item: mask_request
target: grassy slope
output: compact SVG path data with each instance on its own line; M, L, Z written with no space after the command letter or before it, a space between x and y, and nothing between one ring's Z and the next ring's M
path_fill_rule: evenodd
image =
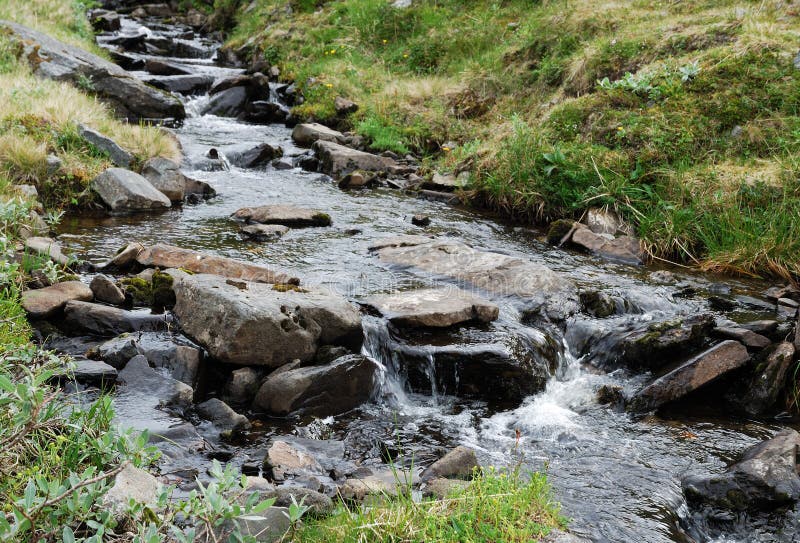
M613 207L635 225L654 257L693 262L721 272L788 276L800 274L800 197L797 180L800 169L800 71L792 66L800 33L800 6L797 2L724 0L664 1L516 0L494 3L472 0L415 1L411 9L393 9L387 0L293 0L289 12L286 0L258 0L242 9L230 45L247 46L281 66L286 77L298 80L307 100L295 110L300 116L333 121L333 98L339 94L359 102L361 110L343 122L371 139L375 148L422 152L431 168L471 170L473 201L538 224L563 216L579 217L586 208L597 205ZM451 140L457 144L452 151L443 150Z

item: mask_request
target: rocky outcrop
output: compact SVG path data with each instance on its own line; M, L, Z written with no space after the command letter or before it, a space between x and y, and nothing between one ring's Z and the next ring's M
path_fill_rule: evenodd
M233 215L234 219L249 223L276 224L293 227L331 226L331 219L329 215L317 210L287 205L276 204L256 207L248 207L237 210Z
M745 365L750 358L746 348L736 341L728 340L713 347L657 379L636 394L629 403L629 409L637 411L645 411L659 407L665 404L682 398L728 373Z
M577 311L579 306L577 289L573 283L542 264L506 255L477 250L462 243L446 240L438 240L416 236L387 240L385 246L376 249L381 260L395 265L414 268L440 276L444 276L497 295L514 298L528 318L538 315L560 321Z
M358 345L361 340L361 320L358 311L344 299L324 291L248 282L232 282L218 276L201 274L186 277L174 285L177 301L174 311L185 333L209 351L213 357L223 362L239 365L278 367L297 359L310 361L319 346L329 344Z
M395 161L389 158L353 149L337 143L320 139L313 144L313 149L319 161L322 172L337 178L357 170L369 172L378 172L385 171L391 166L396 165Z
M128 170L120 168L111 168L99 174L92 182L91 188L96 192L111 211L120 213L162 210L171 207L170 199L159 191L146 179L140 175Z
M400 292L392 294L372 296L364 302L378 311L395 325L409 327L426 327L443 328L472 321L481 322L490 322L498 318L499 307L477 296L456 288L433 288Z
M772 438L748 449L739 461L720 474L687 477L681 482L687 499L694 505L698 504L737 511L754 510L769 510L795 503L800 499L800 481L798 461L800 457L800 434L794 430L787 429L779 433Z
M66 44L39 32L15 23L0 21L0 27L7 28L15 39L22 43L25 49L24 55L28 60L34 73L39 76L60 81L68 81L83 87L89 82L92 92L112 106L118 114L132 121L146 119L185 118L185 111L181 102L173 96L157 89L148 86L118 66L100 57L76 47Z
M321 366L309 366L277 371L270 375L260 388L253 402L253 408L270 414L282 416L292 413L322 417L337 415L352 410L371 398L377 366L371 361L360 355L348 355Z
M295 126L292 132L292 138L297 145L309 147L319 140L340 143L344 143L345 138L342 133L317 123L302 123Z
M146 267L157 267L163 269L173 268L186 270L193 273L202 274L212 274L233 279L258 282L295 284L300 281L284 273L276 272L265 267L236 260L164 244L158 244L145 248L135 243L133 249L135 260L139 265Z
M80 281L66 281L41 289L24 291L22 295L22 306L32 319L50 318L63 309L67 302L76 300L87 302L93 299L92 289Z

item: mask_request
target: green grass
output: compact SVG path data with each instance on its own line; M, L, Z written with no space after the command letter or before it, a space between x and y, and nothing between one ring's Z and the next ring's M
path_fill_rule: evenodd
M589 207L602 204L616 209L633 224L653 257L696 264L730 273L795 277L799 274L797 246L797 226L800 137L800 73L793 65L799 34L797 9L789 4L735 0L669 3L566 0L488 2L444 0L414 3L410 9L394 9L388 0L334 0L292 4L295 10L289 17L278 0L257 0L240 11L229 46L257 43L250 51L280 65L285 78L297 81L307 100L295 108L296 115L356 130L377 150L413 151L425 157L425 171L469 168L472 173L471 201L534 223L579 216ZM336 118L332 103L337 95L354 100L361 108L344 120ZM450 141L457 143L451 153L441 150Z
M306 521L295 536L294 540L324 543L407 542L475 543L480 542L531 542L540 541L555 528L564 527L566 522L553 498L545 475L535 472L525 479L517 472L491 470L479 472L465 489L457 490L442 500L424 500L416 503L407 493L393 497L377 497L373 505L341 506L328 518Z

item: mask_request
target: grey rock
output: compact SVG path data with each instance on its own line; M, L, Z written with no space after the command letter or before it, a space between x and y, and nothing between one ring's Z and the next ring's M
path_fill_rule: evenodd
M160 486L156 478L151 474L144 470L128 464L117 474L111 487L102 497L102 502L104 506L112 510L115 517L121 517L127 509L129 501L133 500L139 503L152 505L157 502Z
M626 226L617 213L610 209L593 207L586 211L585 223L591 232L598 234L606 234L614 236L619 235L629 235L632 233L630 228Z
M281 481L299 476L315 475L326 475L337 472L344 473L355 471L355 466L344 460L345 450L344 442L337 440L325 440L311 439L294 436L277 436L269 442L263 465L265 469L267 476L277 481Z
M334 99L334 109L338 115L347 115L355 112L360 108L357 104L352 101L339 96Z
M78 132L81 137L97 148L107 153L115 165L121 168L130 168L133 158L132 154L124 149L112 139L82 124L78 124Z
M599 234L596 234L588 228L579 228L572 234L571 242L593 253L608 259L626 263L641 264L644 254L640 241L636 238L629 236L621 236L613 239L609 239Z
M329 497L317 491L297 486L283 485L261 493L261 498L266 499L275 498L275 506L286 507L291 506L293 502L302 503L309 508L309 512L316 517L322 517L331 513L334 508L333 500Z
M561 320L576 312L579 306L577 289L573 283L542 264L496 253L480 251L458 242L432 239L419 236L388 240L389 245L376 249L381 260L400 266L413 268L436 275L449 277L491 293L516 299L517 304L528 318L538 314L554 320Z
M63 166L63 161L57 156L49 153L46 159L47 168L47 172L48 176L52 176L56 175L60 171Z
M135 339L127 333L118 337L109 340L98 346L98 353L104 362L116 369L123 369L129 360L140 354Z
M89 20L93 27L96 31L109 32L120 30L121 26L121 17L115 12L102 9L94 9L88 12Z
M428 226L431 224L431 220L429 216L420 214L418 214L413 216L411 221L414 225L422 227Z
M217 195L216 190L207 182L191 178L184 176L185 185L184 186L184 194L191 203L198 202L203 199L208 199Z
M63 254L60 243L52 238L42 237L30 237L25 240L25 249L40 255L47 257L55 263L64 266L70 264L70 258Z
M370 399L372 395L377 367L372 361L360 355L348 355L326 365L303 367L275 372L261 386L253 401L253 408L275 415L286 415L290 413L299 413L321 417L340 414L352 410Z
M727 340L709 349L649 384L635 395L629 404L629 408L636 411L644 411L660 407L665 404L679 399L726 374L745 365L749 359L746 347L735 341Z
M154 87L165 91L187 95L196 95L205 93L210 89L214 81L214 76L204 75L190 74L192 75L171 75L145 79L146 83Z
M180 202L184 199L187 180L180 170L179 165L173 161L162 157L154 157L145 162L142 169L142 175L150 184L164 195L172 202Z
M379 172L384 171L390 166L395 164L394 160L369 153L352 149L334 142L320 139L315 142L312 148L320 162L322 172L335 177L340 177L357 170L369 172Z
M464 489L469 486L469 482L460 479L434 478L425 483L423 491L423 496L428 497L432 497L438 499L444 499L448 497L456 491Z
M68 302L77 300L87 302L93 299L92 290L86 285L79 281L67 281L40 289L23 291L21 304L31 319L42 319L52 317L65 307Z
M331 226L331 219L329 215L318 210L289 205L276 204L256 207L248 207L237 210L233 215L234 219L249 223L272 224L278 224L290 227Z
M102 274L98 274L91 280L90 287L96 300L113 305L122 305L125 301L125 294L114 282L111 278Z
M171 207L171 201L142 176L131 171L119 168L110 168L97 176L92 182L92 189L97 192L106 205L114 212L128 212L162 210Z
M148 362L157 368L164 368L168 370L172 378L194 387L197 383L203 358L203 354L201 350L193 346L177 344L171 336L162 334L148 334L144 333L138 335L136 346L139 352L147 358Z
M246 88L241 86L236 86L222 91L212 96L208 103L202 110L202 114L213 115L221 117L236 117L243 113L248 99L248 92Z
M232 408L222 401L216 398L213 398L196 405L197 412L205 419L210 421L223 432L229 432L249 428L250 424L249 420L243 415L236 413Z
M342 133L317 123L303 123L295 126L292 133L292 138L296 144L307 147L309 147L319 140L341 143L343 143L345 138Z
M290 229L286 226L275 224L250 224L240 226L240 232L245 238L256 241L270 241L278 239L287 233Z
M115 368L101 361L81 359L75 362L75 366L70 373L78 382L87 383L102 387L112 384L116 381L118 373Z
M223 390L223 397L229 402L235 405L249 405L252 401L259 388L259 373L253 368L246 367L232 371L228 380Z
M473 475L474 471L480 468L474 449L463 446L458 446L424 470L421 476L422 481L427 481L438 478L470 479Z
M421 187L435 191L447 192L451 192L457 189L462 188L466 185L466 179L457 177L456 175L450 174L442 174L435 171L430 180L423 181Z
M116 336L123 333L144 330L152 331L166 329L170 318L166 315L156 315L140 311L127 311L122 309L96 304L79 301L68 301L64 308L64 324L73 329L100 336Z
M34 200L38 199L38 191L34 185L23 184L19 185L10 185L8 188L26 200Z
M245 536L250 536L258 543L275 543L283 541L284 535L288 532L291 527L289 517L288 508L284 507L272 506L265 511L255 515L247 515L237 519L237 524L241 532Z
M794 359L795 351L794 344L787 342L783 342L775 346L764 360L758 364L752 378L741 395L739 395L741 405L748 414L755 416L763 415L775 405L787 383L787 375Z
M358 311L346 300L335 295L319 290L276 287L271 285L243 281L235 285L218 276L200 274L185 277L175 285L177 301L174 312L180 321L184 332L209 351L213 357L223 362L239 365L278 367L296 359L309 360L320 345L331 344L359 344L361 340L361 320Z
M720 326L714 329L714 333L717 337L736 340L743 344L750 349L764 349L773 343L767 338L743 327L729 326Z
M152 398L149 403L153 403L157 405L187 407L191 404L193 397L193 390L190 386L168 377L162 373L150 367L145 356L137 355L128 362L118 375L118 381L124 384L127 391L135 390L137 394L145 393Z
M173 96L148 86L118 66L100 57L73 46L68 45L44 34L15 23L0 21L0 25L9 29L13 37L20 41L25 47L25 54L35 75L60 81L68 81L79 86L84 85L89 81L93 93L110 104L121 115L132 121L143 119L185 118L185 111L181 102Z
M148 72L154 75L166 76L189 75L193 73L186 68L167 62L158 59L151 58L146 59L144 69Z
M707 476L689 476L682 481L683 490L690 503L699 503L736 511L753 510L770 510L797 502L800 498L800 478L798 474L798 450L800 450L800 434L794 430L788 429L778 433L774 437L746 450L741 460L721 473Z
M254 147L241 150L236 150L226 151L225 156L232 165L243 168L255 168L261 166L266 166L270 161L283 155L283 150L279 147L264 143Z
M407 291L384 295L374 295L364 302L378 311L395 325L409 327L447 327L472 321L481 322L491 322L499 317L499 308L486 300L457 288L431 288Z

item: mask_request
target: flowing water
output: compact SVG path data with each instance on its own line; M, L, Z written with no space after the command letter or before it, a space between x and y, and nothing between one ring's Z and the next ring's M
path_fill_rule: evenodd
M475 447L484 462L506 467L516 463L546 471L575 533L598 542L784 542L800 540L800 514L796 510L770 518L738 517L718 525L691 515L681 495L680 480L685 474L721 470L749 446L781 429L784 425L684 412L671 419L652 416L641 419L597 403L596 392L602 384L616 384L633 391L645 378L617 372L603 375L587 370L571 353L585 330L618 326L632 315L603 320L577 319L567 323L566 336L553 338L564 347L558 366L546 389L513 408L457 399L434 387L429 394L412 393L406 388L399 362L392 351L386 323L375 317L365 317L365 352L384 368L375 402L352 414L327 421L335 436L366 449L374 439L393 442L416 455L416 461L426 463L457 443ZM356 302L367 295L429 285L437 279L388 267L367 251L371 242L391 235L424 233L459 240L479 248L540 262L580 284L626 297L640 319L695 313L708 308L703 294L718 289L722 280L736 295L757 295L766 285L744 284L712 277L675 273L683 284L695 287L697 296L673 297L677 287L654 284L647 279L651 270L602 262L596 258L555 249L544 244L536 230L512 226L486 215L383 188L343 192L330 178L298 169L229 169L206 171L208 149L241 149L267 142L282 147L287 158L304 153L291 142L290 130L281 125L259 126L196 113L208 97L186 98L189 116L175 131L183 146L185 174L211 183L219 195L204 203L174 208L161 214L112 217L66 217L61 227L61 239L67 248L93 262L102 262L129 241L168 243L240 259L293 273L306 284L323 285ZM332 215L333 227L295 229L274 243L243 242L230 215L240 207L282 202L316 208ZM499 299L501 318L478 332L490 337L524 329L509 300ZM239 73L213 64L211 44L188 40L208 51L206 58L166 59L221 78ZM295 422L265 420L247 448L255 449L264 437L291 428ZM411 225L410 216L421 213L432 216L432 226L422 229ZM123 32L138 32L139 24L126 19ZM741 318L765 317L765 310L755 309ZM171 28L152 25L148 32L172 32ZM432 360L426 369L431 376L435 369Z

